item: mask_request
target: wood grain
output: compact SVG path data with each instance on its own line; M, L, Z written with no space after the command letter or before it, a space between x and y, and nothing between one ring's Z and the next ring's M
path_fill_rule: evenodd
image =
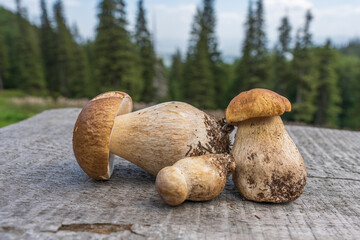
M206 202L187 202L177 207L171 207L162 202L155 189L155 178L136 166L122 159L117 158L113 175L110 181L96 181L88 177L77 164L73 155L71 143L73 126L80 109L64 109L47 111L25 121L0 129L0 239L177 239L359 239L360 232L360 133L356 132L293 126L287 126L290 135L303 155L308 171L308 182L301 197L292 203L282 204L262 204L243 200L230 179L221 195L213 200Z

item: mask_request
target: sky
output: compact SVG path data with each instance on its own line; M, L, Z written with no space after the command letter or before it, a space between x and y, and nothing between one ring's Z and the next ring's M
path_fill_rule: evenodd
M349 40L360 36L360 0L264 0L265 19L268 47L273 47L276 42L278 34L277 29L280 23L280 19L287 13L293 28L292 33L294 39L296 30L303 25L306 10L311 8L314 18L311 28L315 44L323 44L328 37L336 44L344 44ZM202 0L144 0L149 28L155 35L155 47L159 55L167 57L174 53L177 47L185 54L191 26L196 9L201 4ZM225 58L232 58L240 56L241 44L245 35L244 24L246 19L248 4L248 0L215 0L215 9L217 16L217 27L216 31L219 43L219 48ZM64 0L65 12L69 25L76 23L83 38L94 39L97 22L98 0ZM39 23L40 7L39 0L22 0L23 4L28 10L29 19L34 23ZM127 7L126 9L130 32L134 28L137 0L126 0ZM0 0L1 5L11 10L15 9L15 0ZM50 12L55 0L47 0L48 8Z

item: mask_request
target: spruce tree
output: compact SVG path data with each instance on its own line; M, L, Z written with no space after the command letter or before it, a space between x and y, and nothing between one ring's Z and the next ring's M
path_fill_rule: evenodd
M37 36L32 26L27 23L26 18L27 14L26 11L22 6L20 0L16 0L18 29L20 34L16 40L15 59L15 64L14 68L16 73L14 81L16 87L28 92L35 93L42 93L45 89L45 81L43 73L43 69L41 63L41 55L38 41Z
M217 48L217 41L215 31L216 22L214 8L214 0L204 0L201 9L198 9L193 22L190 40L187 53L184 74L184 81L181 87L184 98L196 105L203 108L214 108L220 105L222 101L221 98L225 89L222 83L222 74L220 53Z
M257 54L258 60L259 62L263 61L265 57L267 52L266 45L267 41L265 31L264 11L263 2L262 0L257 0L256 4L255 19L255 40L254 38Z
M318 67L319 74L318 77L317 93L316 102L317 110L315 116L315 124L322 126L336 127L338 123L338 117L340 110L339 106L340 98L338 85L338 81L334 66L334 60L335 56L329 40L328 39L324 46L317 49Z
M98 93L99 89L96 76L96 65L94 41L92 40L86 40L82 45L82 47L85 53L86 60L88 63L89 72L90 76L89 75L89 80L91 83L91 85L89 91L90 96L88 97L93 97L94 95Z
M58 0L54 5L54 10L56 25L56 39L55 43L56 47L56 72L57 74L60 92L63 96L70 97L82 97L91 96L90 91L91 84L89 78L89 69L88 64L84 50L76 40L74 39L79 38L76 28L72 33L66 22L64 12L62 0Z
M215 97L215 90L214 75L212 71L212 64L210 59L209 44L205 20L203 16L203 11L197 9L192 28L190 41L188 49L185 70L185 83L182 88L184 92L185 99L200 108L216 108Z
M287 15L281 19L281 24L278 29L279 33L279 37L278 42L275 48L274 65L273 81L274 85L274 90L280 94L289 97L288 91L291 75L290 63L287 58L287 55L290 54L291 32L291 27Z
M75 70L72 77L72 81L70 87L72 97L91 97L95 94L94 91L94 86L90 79L90 74L89 63L86 55L85 48L83 47L81 38L78 32L78 29L76 25L74 25L72 32L74 38L73 49L73 55L74 63Z
M56 39L55 37L55 33L52 27L48 14L45 0L40 0L41 14L40 37L42 55L46 84L48 90L51 96L56 97L59 93L59 84L58 79L56 76L57 72L56 71L56 51L55 47L56 47L55 43Z
M0 90L1 92L4 88L4 82L6 82L9 75L9 63L8 52L6 42L4 37L1 33L0 35Z
M360 58L353 56L348 56L337 54L335 67L336 71L339 81L338 81L340 89L341 99L342 100L340 104L341 110L339 117L339 126L342 128L350 128L356 130L360 130L360 80Z
M152 41L151 40L151 35L147 28L147 24L145 14L145 10L143 4L143 0L138 0L138 6L135 30L135 39L138 50L139 55L141 59L142 73L142 77L144 86L141 98L142 101L146 102L150 102L154 100L156 89L154 89L154 83L153 83L155 75L155 67L156 59Z
M246 32L242 50L242 57L240 62L236 71L236 78L234 82L233 91L232 95L234 95L241 91L247 90L260 87L267 88L269 87L269 74L268 70L269 66L268 56L267 58L266 36L264 28L264 13L262 0L258 0L255 5L255 10L251 0L249 0L249 5L247 19L245 25Z
M220 108L227 107L224 104L224 98L227 93L227 89L224 83L224 76L224 69L222 68L224 64L221 58L221 54L218 48L218 44L215 30L216 26L216 19L214 7L214 0L203 0L203 7L204 29L206 33L209 55L214 84L214 91L216 92L215 97L215 104L217 108L222 107Z
M98 13L99 22L95 44L96 73L98 85L100 91L111 90L121 90L129 93L135 101L140 101L143 88L143 84L141 76L142 71L141 70L140 60L136 52L136 47L131 41L130 35L126 29L127 23L126 19L125 4L123 0L102 0L99 5L99 15Z
M74 62L75 64L73 49L73 38L69 29L67 26L64 14L63 4L61 0L57 0L54 5L54 11L56 26L56 38L55 42L56 48L56 75L58 78L57 82L59 82L59 89L62 96L71 97L71 83L73 79L75 71Z
M293 115L294 120L299 121L310 123L313 121L315 110L316 112L316 107L314 102L316 93L317 79L317 70L315 64L315 60L313 54L311 50L312 44L310 29L310 24L313 18L313 17L310 11L307 11L306 15L306 19L304 28L298 31L296 39L296 43L293 55L294 55L292 63L293 72L292 83L291 82L292 88L289 92L293 92L290 100L294 103L293 106L292 117Z
M172 62L169 77L169 96L171 100L178 100L176 101L182 100L181 90L180 86L182 85L183 77L183 66L181 54L179 48L174 55L172 57Z
M254 61L253 57L255 49L256 48L254 38L255 40L255 18L252 4L252 0L249 0L249 3L247 19L245 25L246 32L245 37L242 48L242 56L240 61L236 70L236 76L232 90L231 95L232 97L236 95L240 92L247 90L250 88L249 84L249 80L253 71L254 65Z

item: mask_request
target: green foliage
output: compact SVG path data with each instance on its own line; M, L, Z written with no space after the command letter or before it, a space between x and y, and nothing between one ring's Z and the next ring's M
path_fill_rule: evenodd
M15 47L15 60L13 64L16 73L13 80L18 87L22 89L33 93L37 93L41 92L45 90L45 81L42 67L41 62L41 56L38 39L37 35L33 28L29 27L29 26L26 20L26 10L22 8L20 0L16 0L17 8L17 23L18 31L22 34L17 36Z
M55 97L60 94L60 85L58 81L59 80L56 76L57 72L56 51L56 36L54 30L51 25L51 22L49 18L45 0L41 0L40 4L41 8L41 18L40 32L39 37L40 37L42 57L46 83L47 88L51 96Z
M129 93L135 101L140 101L144 86L141 76L142 71L140 64L140 58L136 53L136 46L131 42L130 33L126 30L127 22L126 23L125 3L121 0L102 0L99 5L99 24L97 28L97 34L94 47L95 51L97 84L100 91L111 90L121 90Z
M288 94L290 85L291 73L291 67L290 63L286 57L290 54L291 32L291 27L287 16L282 18L280 27L278 28L279 34L279 38L275 48L275 52L272 61L273 61L272 84L273 89L280 94L287 97L291 97L286 95Z
M207 35L207 31L206 29L202 11L198 9L193 23L190 42L185 66L184 85L183 87L185 99L198 107L205 108L215 108L215 87L213 75L211 69L211 65Z
M360 39L358 38L350 41L345 45L339 48L339 50L342 54L347 55L356 56L360 58Z
M306 15L305 27L297 33L296 44L293 54L293 62L292 60L293 74L291 84L292 88L289 89L290 101L293 102L293 110L291 115L294 120L309 123L313 121L316 109L315 102L316 92L318 73L316 68L314 55L311 51L312 44L310 30L310 24L313 17L309 10Z
M340 88L341 96L341 112L339 116L339 125L342 129L345 127L360 130L360 58L353 56L347 56L341 55L337 53L336 61L335 65L335 69L339 79L338 83Z
M317 110L315 116L315 124L322 126L336 127L338 123L338 116L340 112L339 104L341 100L338 85L338 77L336 74L334 66L335 60L335 54L333 50L330 45L330 41L326 41L328 42L322 47L316 49L317 56L318 60L317 64L317 68L319 72L318 77L316 104Z
M138 53L140 57L141 61L142 71L141 78L142 76L144 86L143 91L141 96L141 100L145 102L150 102L154 100L155 94L154 83L153 83L155 75L155 68L154 64L156 61L155 53L153 47L151 39L151 35L147 28L147 24L145 16L145 10L143 4L143 0L138 0L138 11L136 20L135 39L136 44L138 49Z
M214 0L203 0L203 9L198 9L193 22L190 40L188 48L186 60L184 68L184 80L181 87L183 96L185 100L189 101L196 106L204 108L216 108L221 101L220 97L223 89L221 81L221 69L219 68L221 61L220 54L217 49L217 42L215 34L215 17L213 3L214 5Z
M170 99L178 101L182 99L183 98L181 90L181 85L183 85L182 80L183 82L183 64L181 55L180 50L176 50L178 51L172 56L172 63L169 76L169 85L168 83L169 89L169 95Z
M54 5L54 10L56 25L55 33L56 35L55 43L56 47L56 69L58 80L56 81L60 84L59 88L61 95L68 97L83 97L89 95L87 88L89 81L89 75L87 63L83 49L79 47L75 40L73 35L66 23L64 15L63 5L61 0L58 0Z
M264 29L264 19L263 4L262 0L257 0L255 10L250 0L247 18L245 25L246 31L245 38L242 49L242 57L236 71L236 77L234 82L232 95L235 96L239 92L255 88L269 88L269 72L268 70L269 62L266 45L266 35Z
M94 95L94 88L92 84L91 84L89 64L85 49L81 43L73 42L74 73L72 74L73 76L70 89L71 93L71 97L79 98L84 97L90 97ZM72 34L75 40L81 41L81 38L78 32L76 24L73 28Z
M6 43L3 35L0 34L0 91L3 90L4 86L3 82L8 80L9 75L9 64L8 51Z

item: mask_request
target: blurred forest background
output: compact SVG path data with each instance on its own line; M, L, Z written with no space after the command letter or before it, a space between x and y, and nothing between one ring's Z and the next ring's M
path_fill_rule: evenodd
M57 0L53 6L46 6L46 0L38 0L41 11L41 25L36 25L29 23L27 11L22 5L20 0L16 0L16 13L0 7L0 92L0 127L23 119L46 108L69 106L66 102L60 102L65 96L76 107L77 101L70 99L91 98L104 91L117 90L128 92L135 102L152 103L173 100L185 101L203 109L225 109L231 99L239 93L254 88L268 88L285 96L292 102L293 110L284 116L285 120L333 128L360 129L360 39L355 39L342 46L333 46L330 39L322 45L315 45L312 40L311 24L314 17L310 10L304 13L303 26L298 29L293 29L288 17L284 16L278 24L278 40L275 46L269 46L265 30L264 9L262 0L249 1L245 26L246 32L239 58L231 63L224 61L218 47L216 32L216 14L214 8L214 0L202 0L193 19L186 55L175 49L170 66L166 66L154 50L153 37L147 26L146 10L142 0L138 0L135 31L129 32L124 0L100 0L98 6L98 24L94 40L85 40L79 35L76 25L69 27L62 1ZM8 99L20 99L29 94L47 99L47 106L32 104L30 101L20 104ZM53 7L53 16L48 15L48 7Z

